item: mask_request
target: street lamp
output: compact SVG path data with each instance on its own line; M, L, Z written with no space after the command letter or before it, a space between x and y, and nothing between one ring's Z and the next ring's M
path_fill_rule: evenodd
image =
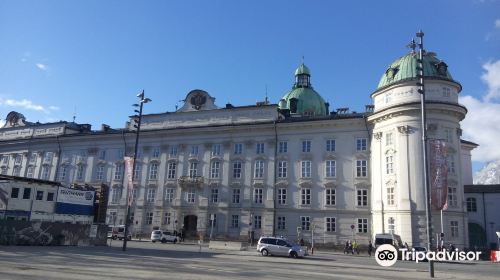
M132 183L135 178L136 158L137 160L138 144L139 140L140 130L142 119L143 105L152 101L151 99L145 97L144 90L136 96L140 99L139 100L138 104L132 104L135 108L139 107L139 110L135 109L134 108L134 112L138 114L134 116L134 122L137 123L132 126L136 129L136 137L134 149L132 173ZM130 222L130 196L131 194L130 189L134 186L129 186L126 191L127 195L126 194L127 199L126 204L126 214L124 235L123 242L123 251L125 251L127 245L128 233ZM131 182L128 183L131 184Z

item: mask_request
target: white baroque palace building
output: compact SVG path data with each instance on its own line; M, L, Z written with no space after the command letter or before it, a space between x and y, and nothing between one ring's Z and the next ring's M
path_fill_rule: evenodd
M188 93L181 108L174 112L143 115L131 211L132 233L149 234L153 227L169 230L185 230L187 235L201 234L234 239L247 239L250 232L260 235L280 235L309 240L314 233L315 243L341 243L354 238L364 245L378 233L395 233L410 245L424 245L426 237L425 200L423 181L421 133L419 99L416 84L416 54L411 52L392 63L382 77L376 91L372 93L373 103L363 113L350 112L348 108L329 109L329 105L312 87L310 70L303 64L295 71L295 85L276 105L265 102L247 106L216 106L214 97L202 90L194 90ZM90 126L72 122L28 123L21 113L10 112L4 127L0 129L1 174L53 180L68 185L76 183L97 186L104 183L110 186L107 220L109 224L124 224L127 181L124 172L124 156L133 154L135 136L132 118L122 130L103 125L101 130L91 130ZM460 140L460 123L467 111L457 100L462 86L451 77L445 64L429 51L424 58L427 98L429 137L447 140L449 175L448 209L444 214L443 226L446 240L462 248L467 242L467 218L465 214L462 167L470 168L470 150L474 147ZM441 223L437 211L433 216L434 232L440 232ZM212 229L209 217L214 219Z

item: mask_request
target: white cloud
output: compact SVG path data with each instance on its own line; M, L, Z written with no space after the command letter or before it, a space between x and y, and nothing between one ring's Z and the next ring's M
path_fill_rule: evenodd
M35 104L30 100L24 99L20 100L8 99L0 98L0 106L15 107L17 107L28 110L32 110L42 112L48 114L52 111L58 110L59 108L55 106L50 106L47 108L43 107L45 106Z
M1 119L0 120L0 128L4 126L5 124L5 120Z
M480 78L488 85L488 93L483 99L488 102L492 100L496 99L500 100L500 60L492 62L488 62L483 65L485 72Z
M48 66L45 64L40 63L36 63L36 67L43 71L47 71L48 70Z
M479 144L479 147L472 151L472 159L475 161L491 161L500 159L500 150L498 142L500 138L500 103L495 101L500 101L500 60L488 62L483 65L484 72L481 78L486 84L488 88L487 92L482 100L469 96L464 96L459 99L459 102L467 107L468 113L465 119L462 123L463 132L464 132L463 138Z
M495 22L495 27L500 29L500 19L496 19Z

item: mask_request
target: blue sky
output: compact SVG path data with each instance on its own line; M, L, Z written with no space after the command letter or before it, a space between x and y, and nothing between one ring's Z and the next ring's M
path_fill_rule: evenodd
M356 111L364 110L364 104L371 104L370 96L388 65L397 58L407 53L406 45L420 28L425 32L425 47L447 63L454 78L463 85L461 102L469 107L469 117L463 122L464 138L482 144L474 153L475 169L483 162L500 159L500 151L492 140L500 138L500 120L493 116L500 110L500 1L491 0L431 1L137 1L0 1L0 118L4 119L8 111L15 110L24 114L29 121L70 121L76 111L76 122L92 124L96 130L102 123L121 128L133 110L130 105L136 101L135 95L143 89L153 101L144 108L146 113L173 111L190 90L198 88L210 92L220 107L229 102L238 105L248 105L264 99L266 92L272 102L277 103L293 84L293 73L304 57L312 72L312 85L331 104L331 108L348 107Z

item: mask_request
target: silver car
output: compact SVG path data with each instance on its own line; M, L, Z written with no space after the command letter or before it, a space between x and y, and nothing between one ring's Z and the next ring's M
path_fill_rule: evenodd
M257 249L263 256L273 255L282 256L287 256L295 258L300 257L305 257L305 251L301 247L286 240L282 238L272 237L261 237L258 242Z

